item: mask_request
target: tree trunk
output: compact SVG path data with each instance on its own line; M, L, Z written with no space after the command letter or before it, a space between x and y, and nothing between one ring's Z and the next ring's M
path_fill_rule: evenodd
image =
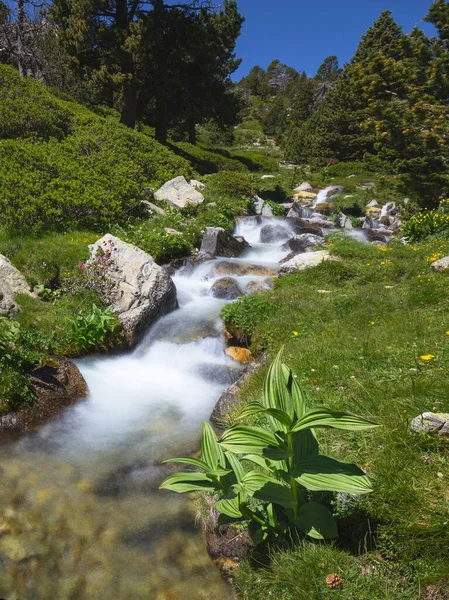
M131 52L127 51L125 47L126 40L128 36L129 18L127 0L116 0L116 25L121 34L120 62L121 72L125 77L125 81L122 92L122 101L120 122L131 128L135 127L137 115L137 86L135 80L134 60Z
M188 131L189 143L193 145L196 145L196 126L195 122L189 120L188 125Z
M167 106L165 98L161 96L156 96L155 127L155 137L158 142L163 143L167 142L168 128L168 115Z

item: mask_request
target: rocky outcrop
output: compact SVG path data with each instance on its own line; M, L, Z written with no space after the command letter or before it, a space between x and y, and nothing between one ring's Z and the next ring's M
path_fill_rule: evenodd
M292 196L293 202L298 203L301 205L307 206L312 204L315 199L317 198L317 194L315 192L309 191L300 191L298 192L294 192Z
M257 216L272 217L273 213L271 207L263 199L256 195L251 199L251 208L253 213Z
M235 361L241 363L251 363L254 359L249 349L242 347L235 346L231 346L226 349L226 354Z
M166 211L160 207L149 201L143 199L142 204L147 208L149 216L153 216L157 214L161 216L166 216Z
M281 223L269 223L263 227L260 231L260 241L263 243L275 243L284 241L291 236L291 232L290 228L285 225Z
M223 228L217 227L207 227L204 232L199 254L194 260L195 263L201 262L205 260L210 260L219 256L230 258L239 256L250 246L243 237L235 237L228 233Z
M343 193L344 189L341 185L330 186L326 194L326 200L327 200L339 194Z
M335 257L332 257L328 251L324 250L323 251L309 252L295 255L289 260L281 265L279 272L279 276L281 276L304 270L318 265L327 260L335 260Z
M155 262L151 256L140 249L125 242L114 236L108 234L90 246L91 256L90 262L96 261L98 255L108 253L109 258L108 277L112 284L104 299L117 315L123 326L126 341L130 347L135 345L141 333L160 316L172 310L177 307L176 288L172 280L166 271Z
M425 412L413 419L410 425L411 430L418 433L426 433L436 435L449 436L449 413L441 413Z
M196 189L201 191L205 189L206 187L207 186L203 183L197 180L193 179L191 179L189 183L190 185Z
M343 229L353 229L353 226L351 221L349 217L342 212L340 212L337 217L337 226Z
M20 309L15 300L15 295L19 293L30 294L30 289L25 278L6 257L0 254L0 315L11 317L15 315Z
M79 400L87 397L88 392L87 385L77 366L71 361L63 357L59 357L50 360L48 364L34 368L29 376L35 392L35 397L33 401L25 405L16 412L6 414L0 418L0 434L19 434L35 430L58 415L63 408L73 405Z
M234 300L242 296L242 292L236 280L230 277L224 277L215 281L211 288L211 293L215 298L229 300Z
M154 194L155 201L163 201L172 206L180 209L184 208L189 204L197 205L204 202L204 197L194 186L187 182L184 176L179 176L167 182L158 190Z
M266 278L268 279L260 280L250 281L247 285L245 289L245 294L251 294L256 292L268 290L273 288L273 280L270 278Z
M324 238L318 235L313 234L304 233L295 236L288 241L288 245L293 253L303 253L313 251L316 247L320 245L324 242Z
M435 269L439 271L444 271L449 269L449 255L431 263L431 266Z
M303 182L292 191L295 193L297 193L302 191L309 192L314 192L314 190L312 186L309 182Z

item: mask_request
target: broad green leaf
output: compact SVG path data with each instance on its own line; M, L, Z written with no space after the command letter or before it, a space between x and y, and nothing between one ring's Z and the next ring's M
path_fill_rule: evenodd
M209 471L205 474L209 477L216 477L221 478L219 477L224 477L232 472L231 470L221 469L222 468L218 468L213 471Z
M371 428L378 427L378 425L359 416L348 413L333 411L327 407L321 406L312 409L306 412L303 416L292 428L294 432L312 428L332 428L348 430L365 430Z
M239 503L239 495L234 498L230 499L223 499L217 502L216 507L219 512L224 514L232 518L239 518L243 517L243 516L240 510Z
M255 471L251 471L243 477L241 484L244 491L255 498L264 502L272 502L288 508L293 508L295 504L291 497L290 489L268 475Z
M369 479L360 468L353 464L345 463L336 460L325 456L316 456L303 461L296 466L294 474L296 481L310 491L336 491L357 494L361 494L368 493L372 491L371 485Z
M172 458L162 461L165 463L177 463L195 466L205 472L210 470L211 468L207 463L199 459L191 457L181 457L177 458Z
M277 429L279 429L279 424L285 425L288 428L290 428L292 421L291 417L284 411L273 408L266 408L261 404L257 402L250 403L241 410L238 415L238 419L244 419L254 414L264 414L272 418L278 422Z
M241 425L235 425L224 432L219 442L220 446L225 449L236 454L262 454L265 447L270 446L275 447L279 445L275 436L271 433L263 429L257 427Z
M242 460L246 460L254 463L264 468L265 469L267 468L267 464L265 458L262 456L251 454L249 454L242 457Z
M218 526L230 524L238 523L242 521L242 517L231 517L223 513L220 513L217 522Z
M240 482L244 475L244 471L239 459L235 455L230 452L225 452L225 456L228 463L235 475L236 482Z
M327 508L316 502L308 502L301 507L297 518L294 522L297 527L307 535L315 539L328 539L337 537L338 533L335 521L332 515Z
M201 457L212 469L216 469L219 465L224 468L226 466L224 454L222 449L219 445L214 431L208 421L203 423L201 442Z
M287 459L293 456L293 453L288 451L284 448L280 447L266 447L263 452L263 457L273 461L282 461Z
M186 473L175 473L166 478L160 486L159 489L166 489L178 493L183 493L197 491L206 491L211 492L216 489L216 484L206 477L204 474L195 472L190 472Z
M266 408L279 410L288 414L291 420L294 416L294 408L292 403L283 368L282 359L284 349L283 346L270 366L265 379L263 390L262 403ZM288 431L288 427L273 418L272 416L268 415L268 419L273 431L279 430Z
M294 459L293 463L294 467L302 461L310 457L317 456L319 453L318 443L312 429L307 429L295 433L293 436L293 447Z

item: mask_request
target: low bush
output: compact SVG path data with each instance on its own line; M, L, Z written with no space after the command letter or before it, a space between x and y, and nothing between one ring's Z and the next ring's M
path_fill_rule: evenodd
M105 343L107 336L112 333L118 324L116 317L110 308L101 308L93 303L91 312L87 315L79 314L71 321L71 339L75 347L81 351L93 350L93 348L100 349Z
M172 151L190 162L196 171L203 175L225 170L228 171L247 171L248 169L244 162L235 159L225 154L218 150L208 149L199 145L195 145L185 142L173 142L167 145Z
M420 241L428 237L442 234L448 236L449 234L449 198L441 201L438 209L427 210L417 213L410 217L403 225L403 232L408 241L413 242Z
M253 196L258 190L253 178L248 175L240 173L225 171L219 171L215 176L208 179L208 186L215 192L221 193L230 196L241 196L249 198Z
M248 346L251 344L253 332L258 323L276 312L276 308L264 294L256 293L249 296L242 297L237 301L223 307L221 314L227 329L231 334L241 342Z

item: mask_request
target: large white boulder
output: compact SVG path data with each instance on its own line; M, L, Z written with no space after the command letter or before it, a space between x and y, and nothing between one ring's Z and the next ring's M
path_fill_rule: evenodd
M91 253L90 266L101 257L107 266L106 275L112 284L107 289L105 300L118 316L123 326L127 342L130 347L135 345L141 333L153 322L159 317L177 307L176 288L174 283L168 273L154 261L151 255L136 247L123 241L112 235L107 234L89 247Z
M305 269L316 266L327 260L333 260L329 252L325 250L321 251L312 251L296 255L286 262L281 265L279 272L279 276L305 270Z
M187 182L184 176L179 176L167 182L158 190L154 194L154 198L159 201L164 201L171 206L182 209L184 208L189 204L199 205L204 202L204 197L194 186Z
M19 307L14 298L16 294L21 293L26 294L30 294L30 289L25 278L19 270L15 268L13 264L4 256L0 254L0 315L11 317L15 315L19 311Z

